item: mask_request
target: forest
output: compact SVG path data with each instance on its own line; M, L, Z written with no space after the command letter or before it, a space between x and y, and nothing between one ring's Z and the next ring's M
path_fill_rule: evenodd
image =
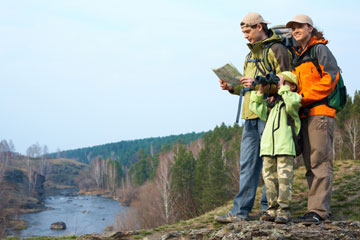
M74 178L74 184L84 192L91 192L95 190L109 193L124 204L131 206L132 211L121 221L123 229L156 227L164 224L168 224L198 216L208 211L224 204L233 198L237 191L239 182L239 159L241 144L242 127L237 124L227 127L224 123L207 132L176 135L159 138L154 138L106 144L89 148L85 148L48 154L46 145L42 147L35 143L28 148L27 156L16 155L13 141L2 140L0 144L0 179L4 174L6 166L12 158L21 158L25 163L25 170L29 179L29 186L34 181L32 176L36 170L43 175L51 175L51 168L46 161L51 158L71 158L86 164ZM337 114L334 138L333 152L335 161L350 160L355 160L359 158L360 135L360 92L356 91L353 97L348 96L348 100L344 109ZM37 160L37 165L31 168L31 160ZM301 157L297 159L297 166L302 164Z

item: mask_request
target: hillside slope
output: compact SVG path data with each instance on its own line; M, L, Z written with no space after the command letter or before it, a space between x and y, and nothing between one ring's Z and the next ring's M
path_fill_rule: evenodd
M139 151L141 149L147 154L151 153L156 155L158 153L164 148L168 150L176 143L184 144L188 144L203 136L206 133L204 132L197 133L193 132L192 133L173 135L162 137L156 137L124 141L82 148L72 150L62 151L58 153L54 153L47 155L51 158L61 157L66 158L74 159L80 162L86 163L90 163L92 159L99 156L104 159L109 158L114 158L120 161L122 165L130 166L129 165L136 161L136 155Z
M226 213L232 206L232 200L225 205L196 218L185 221L181 221L176 224L170 225L165 225L154 229L125 232L120 231L101 235L97 234L92 234L76 237L74 236L66 238L81 239L328 239L360 239L360 183L360 161L334 161L334 187L332 205L332 210L333 214L330 219L318 225L305 226L301 224L291 223L283 225L258 221L260 215L259 198L262 188L259 187L255 206L250 215L251 220L246 222L241 222L233 224L219 224L213 220L215 215L221 215ZM307 184L304 176L305 172L304 166L295 171L292 217L303 215L306 211L307 193ZM53 239L67 239L65 238L50 238Z

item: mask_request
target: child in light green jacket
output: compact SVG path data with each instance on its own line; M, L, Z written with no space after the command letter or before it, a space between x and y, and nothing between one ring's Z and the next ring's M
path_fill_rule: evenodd
M260 119L266 121L266 125L261 139L260 150L260 155L263 159L263 167L262 171L264 180L266 187L266 193L268 201L268 208L263 216L261 216L261 220L268 221L274 221L277 223L287 223L290 219L290 214L293 174L293 164L296 154L292 131L289 121L288 116L294 121L295 134L299 133L301 124L298 113L301 106L301 97L297 92L297 80L296 75L290 72L283 72L277 76L281 79L278 84L278 91L277 95L265 100L264 95L265 85L260 85L258 92L252 90L250 100L250 110L259 116ZM269 101L276 105L270 108L266 105Z

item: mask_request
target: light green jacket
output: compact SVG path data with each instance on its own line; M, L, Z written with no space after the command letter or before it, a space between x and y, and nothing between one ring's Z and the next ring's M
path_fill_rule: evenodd
M244 76L254 78L259 75L262 76L264 75L259 72L254 62L248 62L248 59L252 60L255 59L262 59L263 57L265 46L272 43L281 41L281 37L273 32L270 37L264 40L256 42L253 44L247 44L250 50L250 52L244 63ZM272 67L272 69L276 71L276 74L280 73L284 71L291 71L291 53L282 43L272 44L268 52L268 61ZM255 114L251 112L249 108L250 98L250 91L245 93L243 101L242 110L242 119L253 119L258 118ZM231 93L233 94L240 95L240 92L243 87L242 85L236 85ZM265 70L266 74L270 72L265 68L265 64L262 62L257 63L261 68Z
M262 136L260 146L260 156L269 155L267 156L286 155L291 155L296 156L295 146L294 144L291 127L288 123L287 114L294 120L295 130L295 134L299 133L301 124L298 112L301 106L301 98L299 94L295 92L291 92L289 86L285 85L279 89L278 93L282 98L270 111L268 116L268 109L263 94L258 94L254 91L251 92L250 110L262 120L267 121Z

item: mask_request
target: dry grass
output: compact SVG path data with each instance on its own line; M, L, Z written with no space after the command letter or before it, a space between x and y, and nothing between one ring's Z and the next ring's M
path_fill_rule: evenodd
M360 221L360 160L346 160L342 161L334 161L334 175L333 196L331 205L332 213L331 220L355 220ZM196 218L190 219L186 221L181 221L172 225L166 225L153 229L155 232L164 231L193 229L204 228L212 228L216 229L222 226L213 220L215 215L222 215L228 212L232 208L233 201L231 200L225 205L217 208L207 213ZM292 217L303 215L306 211L308 188L305 176L305 167L303 166L295 170L294 176L295 174L293 189ZM262 187L258 187L254 208L250 214L250 219L257 220L261 214L260 205L260 199L262 191Z
M59 158L55 159L50 159L50 162L53 164L63 164L67 163L70 164L74 164L78 166L88 166L87 164L76 161L77 160L62 158Z

